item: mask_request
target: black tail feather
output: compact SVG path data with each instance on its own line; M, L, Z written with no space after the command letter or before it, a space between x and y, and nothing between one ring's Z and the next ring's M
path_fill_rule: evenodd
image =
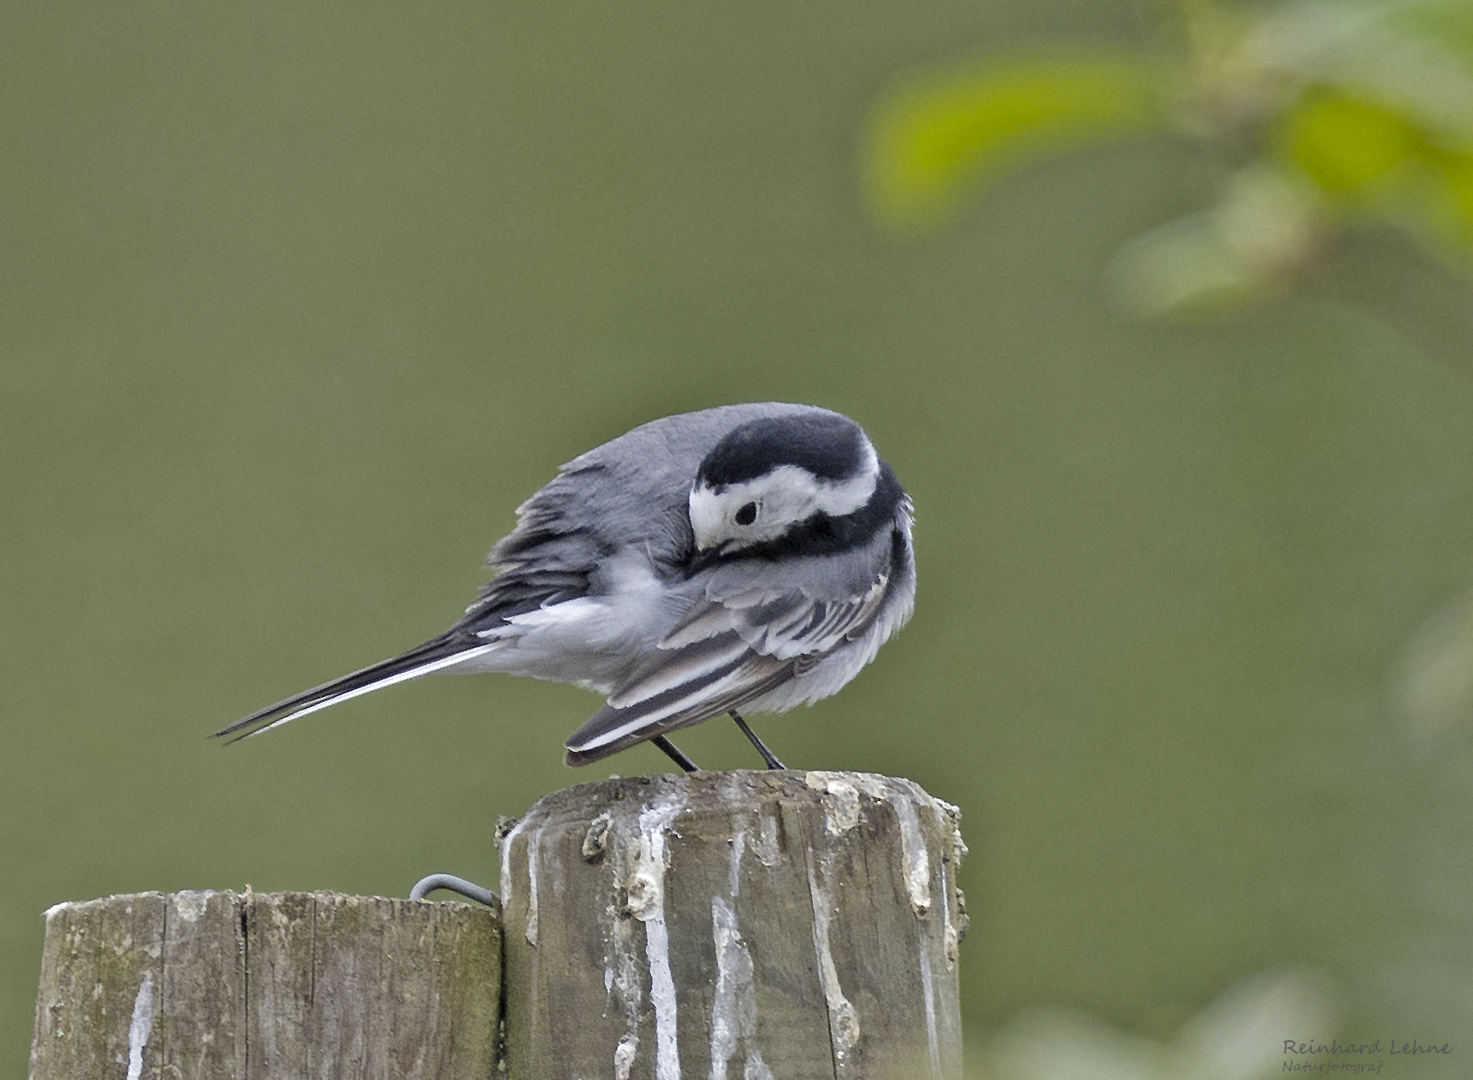
M235 736L227 741L232 743L259 733L272 725L292 718L294 714L325 707L346 696L361 694L391 680L415 677L413 673L416 668L425 668L465 652L486 647L486 641L461 632L451 631L424 643L398 656L382 661L297 694L248 715L214 733L214 737Z

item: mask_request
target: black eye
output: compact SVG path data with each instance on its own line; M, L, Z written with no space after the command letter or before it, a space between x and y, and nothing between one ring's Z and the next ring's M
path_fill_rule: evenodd
M757 504L754 502L749 502L741 507L735 514L734 519L737 524L745 526L753 523L757 516Z

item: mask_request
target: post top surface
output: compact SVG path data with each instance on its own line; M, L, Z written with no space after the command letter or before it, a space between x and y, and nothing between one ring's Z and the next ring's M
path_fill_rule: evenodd
M620 817L653 809L678 809L681 814L700 816L757 810L765 806L788 805L858 806L862 800L906 803L955 820L960 815L956 807L932 796L912 780L864 772L809 770L753 770L703 771L692 773L666 773L653 776L613 777L560 789L541 797L507 833L534 823L541 825L590 820L605 812Z

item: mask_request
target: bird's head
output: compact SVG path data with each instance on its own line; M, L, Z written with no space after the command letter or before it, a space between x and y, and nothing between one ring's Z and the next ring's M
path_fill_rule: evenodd
M841 518L861 510L876 492L881 464L869 439L856 423L835 413L813 412L758 419L741 425L725 436L702 461L689 496L689 515L697 549L703 553L724 554L779 541L820 517Z

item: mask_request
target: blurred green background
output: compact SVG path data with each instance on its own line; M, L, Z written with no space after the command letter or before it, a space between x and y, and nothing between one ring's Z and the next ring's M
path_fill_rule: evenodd
M598 704L578 689L500 677L431 678L361 699L227 750L205 736L251 709L416 643L446 626L475 593L485 549L513 525L513 508L571 456L654 416L736 400L817 402L859 418L914 495L921 582L916 618L846 693L758 728L792 765L907 775L964 810L971 933L963 949L963 1002L978 1066L1027 1074L1045 1042L1075 1039L1095 1065L1175 1043L1235 991L1268 1018L1234 1060L1295 1037L1451 1041L1453 1058L1392 1062L1394 1076L1466 1076L1473 1051L1473 752L1468 731L1469 584L1473 581L1473 349L1467 289L1398 232L1354 231L1301 287L1213 322L1138 319L1114 302L1108 270L1123 243L1208 201L1238 163L1162 132L1040 162L999 179L940 230L902 237L866 211L861 160L870 113L894 78L966 57L1058 38L1130 50L1154 47L1156 10L1113 0L697 5L267 2L247 6L12 4L0 44L0 614L0 1073L24 1069L46 906L110 893L193 888L322 889L400 895L431 869L495 880L494 824L552 789L607 773L563 768L559 744ZM752 753L727 725L707 725L680 742L703 765L746 768ZM644 746L609 763L623 774L668 767Z

